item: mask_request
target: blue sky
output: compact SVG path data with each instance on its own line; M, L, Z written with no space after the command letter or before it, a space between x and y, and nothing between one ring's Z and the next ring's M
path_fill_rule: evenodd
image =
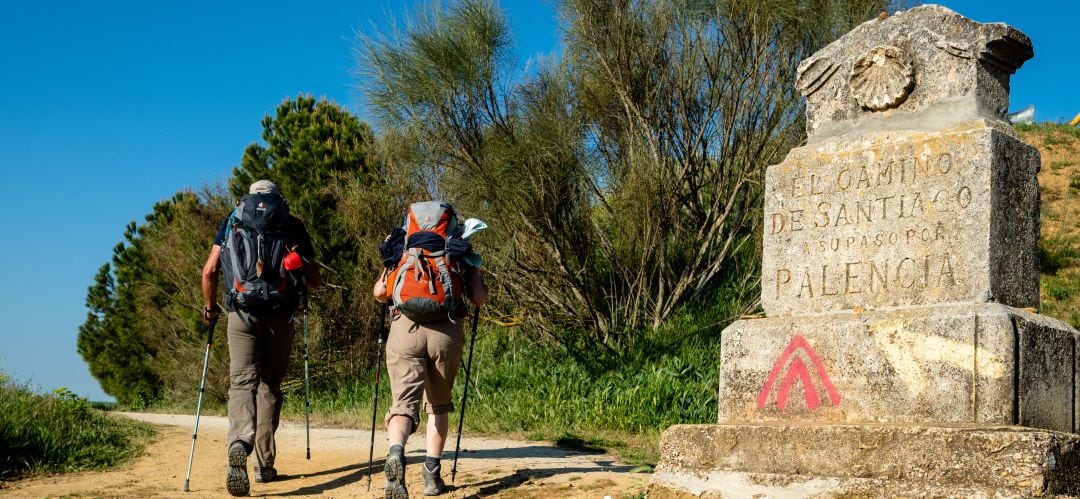
M260 139L260 119L284 99L302 92L330 98L364 117L363 101L353 88L355 33L407 17L416 5L410 1L312 2L312 6L280 1L241 2L172 1L140 2L5 1L0 3L0 207L5 227L0 232L0 248L7 252L6 277L0 285L0 302L7 313L0 326L0 369L45 391L63 386L94 400L108 400L75 350L76 330L86 317L85 294L97 269L109 259L129 220L141 220L154 203L184 188L225 180L247 145ZM1021 4L1001 0L941 2L978 22L1005 21L1032 37L1036 55L1013 78L1012 109L1035 103L1039 120L1066 121L1080 111L1080 71L1075 54L1075 20L1080 18L1080 5L1073 2L1032 1ZM514 35L519 61L558 51L556 16L550 1L503 1Z

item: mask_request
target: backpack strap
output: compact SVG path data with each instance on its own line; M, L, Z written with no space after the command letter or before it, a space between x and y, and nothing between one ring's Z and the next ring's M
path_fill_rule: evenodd
M237 272L248 267L244 265L240 262L236 249L229 251L229 258L234 272ZM244 244L244 251L245 259L251 259L253 254L253 249L251 246L248 238L238 237L233 237L231 241L238 241L242 244ZM235 276L233 277L247 278L247 276Z
M448 257L447 252L439 252L439 255L434 258L439 273L439 277L444 293L444 302L448 312L448 317L451 323L457 324L452 315L457 310L457 304L453 292L453 283L450 274L450 270L447 265L447 261Z
M406 250L409 257L404 259L404 263L397 269L398 273L393 284L392 295L393 303L402 303L401 291L407 274L410 269L418 264L420 250L415 248Z

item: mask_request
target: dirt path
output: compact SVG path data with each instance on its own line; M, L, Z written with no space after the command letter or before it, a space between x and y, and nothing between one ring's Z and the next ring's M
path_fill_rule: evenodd
M645 489L649 474L629 473L631 467L615 462L613 455L589 454L558 448L546 443L475 438L463 435L455 488L440 497L605 498L619 499L636 495ZM39 477L6 484L0 493L4 497L42 497L65 496L96 497L230 497L224 490L226 418L207 416L201 418L189 493L182 492L191 441L192 415L123 414L130 417L159 425L159 436L136 461L118 470ZM377 432L371 489L367 489L367 468L370 432L361 430L311 428L312 460L305 460L305 430L303 425L284 423L278 432L278 471L284 475L269 484L251 484L251 496L381 497L385 481L382 473L382 458L386 453L385 433ZM411 497L423 497L419 463L423 461L423 437L419 433L410 440L406 453L408 463L406 481ZM444 458L444 475L449 485L455 438L452 432Z

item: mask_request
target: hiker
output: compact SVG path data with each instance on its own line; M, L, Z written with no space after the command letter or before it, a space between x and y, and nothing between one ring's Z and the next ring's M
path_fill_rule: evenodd
M293 314L300 302L301 293L320 287L321 276L314 262L314 252L309 235L303 223L288 213L287 205L277 186L269 180L259 180L250 185L249 194L240 199L235 210L221 225L202 271L203 317L208 321L215 320L222 312L216 301L219 268L224 274L224 305L228 312L227 334L230 363L230 384L228 402L228 467L225 486L232 496L243 496L249 493L247 458L254 451L256 460L255 483L271 482L278 475L274 465L276 453L274 434L278 427L282 401L281 383L286 373L293 335Z
M421 400L428 415L426 434L426 458L423 465L424 495L437 495L445 491L440 462L448 431L448 413L454 409L451 391L465 344L463 327L468 311L462 295L478 307L486 301L488 291L477 266L478 260L461 234L453 208L449 204L433 201L410 206L405 227L396 229L380 248L386 268L373 287L374 298L382 303L391 302L393 315L386 345L386 365L391 387L392 403L385 417L389 448L384 468L387 480L386 498L406 498L404 447L409 437L419 426Z

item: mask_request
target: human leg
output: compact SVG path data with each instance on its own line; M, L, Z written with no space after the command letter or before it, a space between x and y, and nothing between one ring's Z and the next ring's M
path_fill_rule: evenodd
M392 446L396 445L405 446L409 437L414 430L415 424L410 417L401 415L393 415L386 423L388 438L388 444Z
M426 452L427 456L439 459L443 451L447 437L448 431L448 413L434 414L429 415L426 430Z
M425 464L422 473L425 485L424 493L429 496L441 494L445 489L445 484L441 476L441 457L448 434L448 413L453 410L451 391L460 363L464 343L461 325L446 322L433 325L427 336L428 357L425 411L429 414L427 428L427 448Z
M441 494L446 487L441 475L441 455L445 444L448 431L448 413L441 414L432 414L428 415L426 457L422 472L422 476L424 480L424 493L427 497Z
M420 328L405 317L398 317L391 324L386 347L386 361L392 399L391 406L386 415L386 423L390 448L384 466L387 480L385 495L388 499L408 498L404 480L405 468L404 447L410 435L416 430L419 417L419 410L423 395L426 362L425 357L424 339L418 333Z
M388 430L388 440L391 445L404 445L408 438L417 428L421 403L423 399L426 374L426 350L421 328L404 316L395 319L391 324L386 346L386 364L391 392L391 405L387 412L385 420Z
M237 312L229 312L227 324L227 335L230 363L230 384L228 406L229 429L227 438L229 467L227 471L226 484L228 492L235 496L247 495L249 489L246 462L254 443L255 427L256 396L258 385L257 360L259 345L258 325L253 318L243 317Z
M406 461L404 455L404 446L410 434L414 430L415 425L410 417L403 415L388 415L387 426L389 448L384 466L386 479L385 494L385 499L408 499L408 494L404 479Z
M259 383L256 401L256 429L254 439L257 472L262 472L261 477L273 479L274 472L265 470L273 470L276 456L276 448L275 433L279 425L283 399L280 386L287 370L294 331L291 312L269 316L264 319L258 365Z

